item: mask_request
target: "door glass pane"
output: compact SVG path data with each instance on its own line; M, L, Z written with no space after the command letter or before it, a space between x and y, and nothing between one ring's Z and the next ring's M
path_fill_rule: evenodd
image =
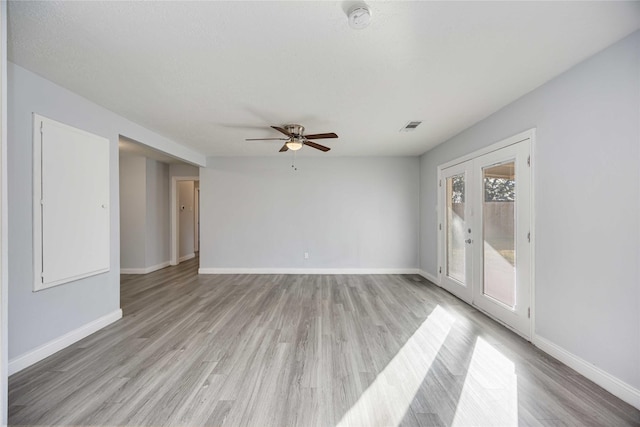
M515 174L515 161L504 163L483 168L483 184L484 188L483 207L483 224L484 294L497 300L510 307L515 307L516 284L515 267L516 254L515 249L515 234L514 230L516 189Z
M447 250L446 269L447 276L464 284L466 283L465 264L465 187L464 173L450 177L446 179L446 246Z

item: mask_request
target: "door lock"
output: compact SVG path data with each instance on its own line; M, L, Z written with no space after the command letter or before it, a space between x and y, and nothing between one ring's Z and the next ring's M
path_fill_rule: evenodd
M472 242L472 239L468 238L470 239L466 239L465 242L469 244L473 243Z

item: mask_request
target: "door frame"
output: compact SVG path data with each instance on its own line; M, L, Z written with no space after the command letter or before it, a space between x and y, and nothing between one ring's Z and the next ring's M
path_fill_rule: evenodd
M530 282L530 322L529 335L526 336L475 305L472 306L529 341L535 336L535 294L535 222L535 167L536 127L522 132L442 164L437 167L437 178L436 182L437 196L437 222L436 226L437 236L437 265L436 284L442 288L442 278L444 273L443 264L444 227L442 186L442 171L447 168L518 143L528 139L530 143L530 239L530 272L529 276Z
M170 265L174 266L179 264L179 227L178 220L179 222L177 187L177 181L200 181L199 176L173 176L171 180L170 221Z
M199 252L200 248L200 240L199 223L200 217L199 219L200 213L199 211L200 207L200 188L194 186L194 252Z

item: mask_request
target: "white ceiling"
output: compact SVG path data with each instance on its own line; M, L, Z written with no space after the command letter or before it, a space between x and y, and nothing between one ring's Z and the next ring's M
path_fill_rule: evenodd
M305 147L299 154L329 155L418 155L442 142L591 55L640 28L640 2L369 2L373 15L371 26L363 30L351 30L345 12L353 3L328 1L287 2L9 2L9 56L10 60L173 140L207 155L276 155L282 142L244 142L244 138L279 137L267 126L298 122L307 128L307 133L336 132L340 139L319 141L333 148L326 154ZM415 132L398 132L409 120L425 120Z

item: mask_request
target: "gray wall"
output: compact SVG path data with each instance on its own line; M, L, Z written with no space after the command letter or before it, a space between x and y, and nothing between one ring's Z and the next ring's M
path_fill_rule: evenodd
M84 325L119 309L120 242L119 215L118 141L121 134L173 155L202 165L206 161L202 156L109 111L14 64L8 63L8 152L9 260L9 358L13 359ZM111 263L110 272L33 293L32 203L33 185L32 112L110 139L110 161Z
M640 246L640 167L640 31L632 35L542 86L422 156L421 161L421 268L435 276L437 272L436 166L533 127L538 128L533 158L535 205L535 327L536 333L635 387L640 387L640 278L639 274Z
M120 157L120 251L121 269L137 269L142 270L169 262L170 258L169 187L169 165L145 157L125 155Z
M302 157L297 159L297 172L291 169L291 154L275 158L209 158L208 167L201 169L200 192L201 231L200 268L399 268L416 268L418 264L419 209L419 158L354 158ZM302 257L306 250L310 256L307 261Z
M7 194L7 160L6 155L8 122L7 115L7 2L1 2L0 7L0 402L0 425L7 425L8 393L8 303L8 217Z
M186 164L170 164L169 170L170 178L177 177L199 177L199 169L198 167Z
M146 158L146 240L146 252L145 267L152 267L170 261L170 223L169 212L170 205L169 170L169 165Z
M194 181L180 181L177 183L178 201L180 207L184 206L184 210L179 209L179 257L183 257L194 253L194 237L195 233L194 210Z
M130 156L132 157L120 157L119 173L120 181L120 268L145 268L145 261L146 233L145 229L146 219L146 162L144 157Z

